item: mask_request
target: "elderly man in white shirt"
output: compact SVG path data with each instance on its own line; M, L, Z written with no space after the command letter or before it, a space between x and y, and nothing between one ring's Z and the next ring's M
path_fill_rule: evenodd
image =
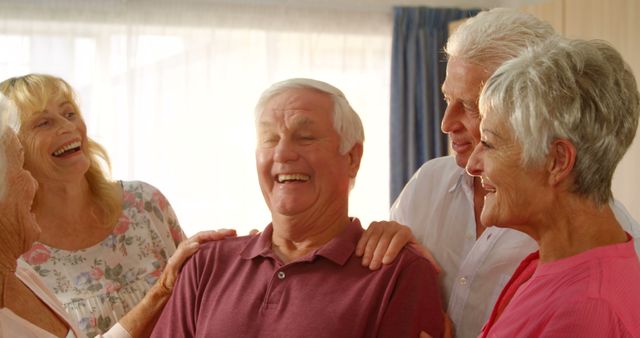
M522 259L537 248L536 242L521 232L505 228L487 227L481 224L479 216L483 206L485 193L479 179L468 175L464 170L468 159L480 139L480 117L477 105L480 92L485 82L502 63L515 57L529 46L543 42L555 34L550 25L530 15L507 9L495 9L470 18L450 36L446 48L448 59L446 78L442 88L448 105L440 129L449 135L454 155L428 161L415 173L390 209L392 222L374 222L360 240L358 253L365 256L363 263L375 265L389 244L383 262L388 263L407 237L406 232L398 223L409 226L417 241L429 251L441 269L440 280L445 304L457 337L476 337L481 331L501 290ZM635 237L640 235L640 225L632 219L620 203L615 201L609 205L626 231Z

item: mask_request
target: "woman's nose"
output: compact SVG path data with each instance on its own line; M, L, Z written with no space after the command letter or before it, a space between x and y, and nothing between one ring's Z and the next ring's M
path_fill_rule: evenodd
M478 143L475 147L467 162L466 169L467 173L472 176L481 176L483 171L482 162L482 152L481 150L482 144Z
M58 125L58 134L61 134L75 130L76 126L73 122L65 119L61 119Z

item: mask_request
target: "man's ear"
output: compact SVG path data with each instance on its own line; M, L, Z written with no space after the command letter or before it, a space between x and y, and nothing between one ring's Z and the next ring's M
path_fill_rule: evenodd
M568 139L556 139L550 146L548 157L547 169L549 173L549 183L551 186L555 186L565 181L570 175L574 167L576 158L576 148Z
M355 178L359 169L360 164L363 153L363 147L362 143L356 143L347 154L349 157L349 175L351 178Z

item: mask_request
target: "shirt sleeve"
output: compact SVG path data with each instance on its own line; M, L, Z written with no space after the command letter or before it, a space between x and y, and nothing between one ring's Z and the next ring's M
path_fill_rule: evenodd
M608 337L613 338L632 337L632 336L608 303L600 299L588 299L575 304L567 305L555 312L539 337L555 338L566 337Z
M174 210L165 195L156 187L146 182L141 182L142 188L144 192L144 206L147 211L156 218L161 226L166 228L171 238L167 240L173 241L173 246L177 247L179 243L186 239L186 235L180 226L179 222Z
M154 198L159 209L162 213L164 218L164 222L168 225L174 243L177 247L180 242L187 238L183 230L180 225L177 217L173 208L168 200L161 191L157 190L154 193Z
M174 242L177 248L178 244L187 238L187 237L180 225L176 215L171 205L168 203L167 209L165 213L172 236Z
M111 328L106 332L104 334L100 335L100 337L107 338L132 338L132 337L128 331L118 322Z
M378 337L398 338L403 337L418 338L421 331L425 331L433 337L442 337L444 328L444 319L437 279L437 275L432 265L425 259L417 256L416 259L405 267L396 281L388 307L384 314L379 331Z
M196 255L187 261L182 270L174 287L173 292L162 312L151 335L153 337L181 338L194 337L196 334L196 322L199 311L199 306L200 298L198 294L198 289L200 275L198 268L197 252Z

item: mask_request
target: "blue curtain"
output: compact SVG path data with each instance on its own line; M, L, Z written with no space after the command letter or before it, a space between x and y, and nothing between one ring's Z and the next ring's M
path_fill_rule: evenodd
M467 10L440 8L412 7L395 7L394 12L394 20L392 54L390 132L390 176L390 203L394 201L406 183L417 169L427 160L447 154L447 136L440 131L441 120L446 106L440 89L445 77L446 65L446 56L443 50L448 36L448 26L450 22L473 16L479 13L478 9Z

